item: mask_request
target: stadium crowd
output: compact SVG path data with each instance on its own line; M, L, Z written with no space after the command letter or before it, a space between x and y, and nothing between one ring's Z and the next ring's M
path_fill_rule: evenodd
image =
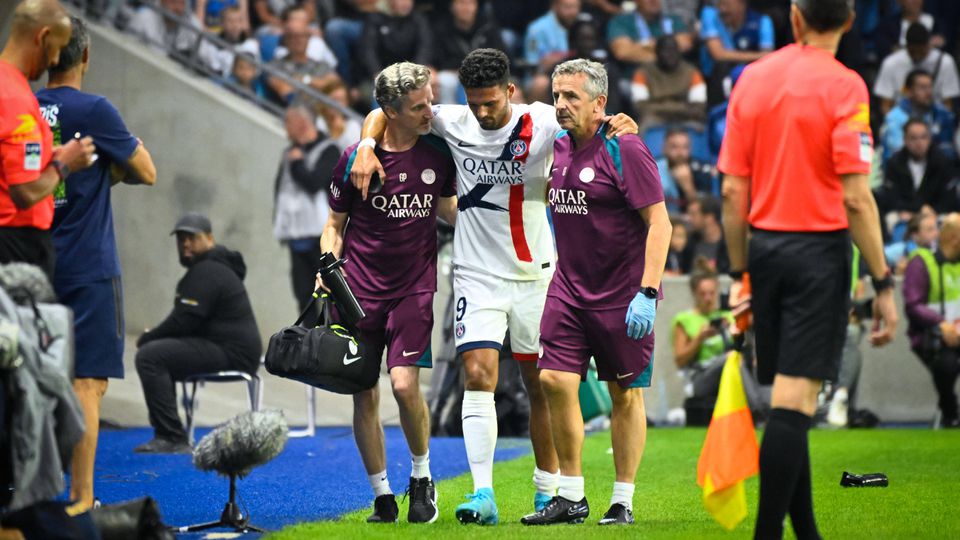
M549 73L561 61L579 57L603 62L612 80L607 112L631 114L657 161L675 233L667 273L690 274L696 254L705 256L717 272L728 270L719 216L720 177L715 166L725 128L727 99L745 65L793 41L788 20L790 0L529 0L222 0L81 0L90 15L108 20L159 50L196 61L195 68L253 99L282 108L305 103L316 110L318 128L344 149L359 131L359 121L336 104L362 114L375 107L370 82L383 67L404 59L432 67L435 103L466 103L455 70L469 51L487 46L507 52L518 89L515 102L551 101L548 91ZM902 272L912 242L910 220L917 213L931 211L941 216L960 208L960 139L955 111L960 89L956 59L959 48L960 6L947 0L855 0L856 21L841 43L837 58L861 75L871 90L870 118L876 150L870 181L883 217L889 264ZM274 75L277 70L317 92L309 95L291 81ZM201 35L220 38L217 42L201 39ZM328 96L332 101L318 101L317 94Z

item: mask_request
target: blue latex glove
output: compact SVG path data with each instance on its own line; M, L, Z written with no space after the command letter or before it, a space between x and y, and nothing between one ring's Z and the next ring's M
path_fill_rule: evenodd
M638 292L629 305L626 314L627 334L631 339L640 340L653 332L654 324L656 313L656 299L652 299Z

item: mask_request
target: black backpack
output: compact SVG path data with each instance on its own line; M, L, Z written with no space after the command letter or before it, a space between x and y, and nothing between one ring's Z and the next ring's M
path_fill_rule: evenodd
M315 328L307 328L301 325L305 315L309 312L317 298L311 300L293 326L285 327L270 338L265 357L265 367L269 373L301 382L325 390L340 394L354 394L371 388L378 383L380 371L380 358L370 358L363 344L344 326L331 323L329 300L324 294L321 300L323 307L321 317Z

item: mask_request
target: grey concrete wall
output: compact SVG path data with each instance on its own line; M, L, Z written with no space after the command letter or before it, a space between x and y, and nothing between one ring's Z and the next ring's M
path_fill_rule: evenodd
M87 91L105 95L120 111L132 133L141 138L154 157L159 177L155 187L120 185L113 189L113 206L124 277L126 323L130 334L158 323L171 308L175 284L184 271L178 263L170 230L178 215L191 209L209 214L217 241L244 254L248 267L246 283L264 337L295 318L296 310L289 284L289 263L287 253L271 236L274 174L286 139L280 121L212 83L187 72L176 63L146 50L129 37L99 25L92 25L91 66L83 87Z
M863 368L861 373L859 407L866 407L874 412L884 421L928 421L932 419L936 409L936 395L929 373L910 350L905 333L906 323L903 319L902 299L898 285L897 304L901 320L894 343L882 348L873 348L865 340L861 347L863 355ZM674 314L693 306L687 278L667 277L664 281L664 300L659 306L655 327L657 339L655 351L655 366L652 386L645 393L647 411L651 418L661 420L671 408L682 407L683 397L682 381L675 368L671 343L670 324Z
M0 44L5 43L10 30L10 25L12 21L12 14L17 4L18 3L12 0L5 0L0 3Z

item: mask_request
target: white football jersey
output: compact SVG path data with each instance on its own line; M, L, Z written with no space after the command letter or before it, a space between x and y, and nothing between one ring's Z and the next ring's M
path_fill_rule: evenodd
M522 280L538 279L552 272L555 261L555 249L547 215L546 193L553 159L554 140L560 129L552 106L537 102L530 105L511 104L512 116L508 123L500 130L484 130L466 105L434 105L432 131L446 140L453 155L457 170L458 211L454 244L454 264L509 279Z

